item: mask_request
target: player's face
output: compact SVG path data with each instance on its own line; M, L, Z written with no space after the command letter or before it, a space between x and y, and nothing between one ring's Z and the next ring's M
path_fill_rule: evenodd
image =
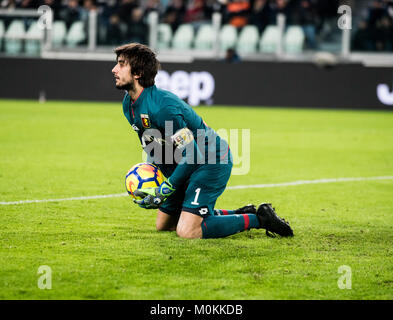
M131 74L131 69L130 65L127 60L123 59L125 58L121 56L119 56L117 60L117 64L115 66L112 70L112 72L115 78L116 84L116 88L120 89L129 90L133 88L133 82L134 80L132 75Z

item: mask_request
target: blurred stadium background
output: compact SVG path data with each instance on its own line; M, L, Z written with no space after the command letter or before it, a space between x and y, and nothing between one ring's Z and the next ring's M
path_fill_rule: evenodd
M393 229L392 165L393 161L393 34L393 0L256 0L252 1L154 0L64 1L0 0L0 261L0 299L334 299L392 299ZM125 193L124 176L130 167L141 161L140 143L122 113L121 104L124 93L116 89L111 71L115 63L114 47L134 41L145 43L155 50L162 65L156 80L156 85L170 90L193 106L212 128L251 130L250 153L243 151L236 159L252 158L248 175L232 175L227 191L218 199L217 208L232 209L247 203L272 202L280 214L291 221L295 234L294 239L269 239L261 229L240 233L227 239L189 241L166 233L155 232L155 211L141 211ZM37 285L39 266L53 267L53 290L41 290ZM338 267L345 265L353 269L353 290L338 288ZM339 28L341 4L351 7L351 29Z
M110 71L114 61L113 48L123 43L138 42L147 44L157 52L163 68L157 79L158 86L170 89L193 105L204 104L290 106L315 107L376 108L388 109L393 103L391 91L393 58L393 0L364 0L350 1L328 0L167 0L163 1L151 0L83 0L2 0L0 4L0 37L1 97L36 99L119 101L122 95L114 89ZM352 9L341 13L351 13L350 29L340 29L337 24L341 16L338 8L346 4ZM20 90L20 78L24 76L24 90Z

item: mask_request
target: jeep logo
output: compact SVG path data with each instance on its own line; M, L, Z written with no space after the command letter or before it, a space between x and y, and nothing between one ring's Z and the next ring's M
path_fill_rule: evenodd
M189 73L180 70L172 73L172 75L163 70L159 70L155 79L156 85L159 88L170 91L182 99L187 99L187 102L192 106L199 105L201 101L211 105L212 101L211 99L215 88L215 82L213 76L208 72L193 72Z

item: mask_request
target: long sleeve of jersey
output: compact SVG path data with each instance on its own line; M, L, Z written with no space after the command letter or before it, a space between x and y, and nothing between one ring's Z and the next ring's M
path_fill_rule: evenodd
M187 181L193 172L198 168L198 164L203 159L203 155L197 144L196 137L196 130L192 130L188 125L182 114L178 110L176 107L167 107L158 114L157 117L159 127L165 131L165 139L168 144L174 144L175 148L173 161L178 163L174 171L168 179L172 186L176 189Z

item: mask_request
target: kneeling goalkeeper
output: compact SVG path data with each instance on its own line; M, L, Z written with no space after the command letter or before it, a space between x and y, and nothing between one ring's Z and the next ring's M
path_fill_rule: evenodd
M293 231L286 221L277 216L270 204L262 203L257 209L253 204L234 210L224 210L214 209L217 198L223 193L231 174L232 166L232 157L230 149L226 141L220 138L218 134L205 123L188 104L170 92L159 89L153 84L160 64L155 55L147 46L135 42L115 48L117 65L111 70L116 80L116 87L126 91L123 101L123 113L138 135L143 148L148 154L149 162L156 164L168 179L155 189L141 189L134 193L143 199L135 202L141 207L147 209L158 209L156 227L160 231L176 231L179 236L185 238L222 238L252 228L264 228L268 235L293 236Z

